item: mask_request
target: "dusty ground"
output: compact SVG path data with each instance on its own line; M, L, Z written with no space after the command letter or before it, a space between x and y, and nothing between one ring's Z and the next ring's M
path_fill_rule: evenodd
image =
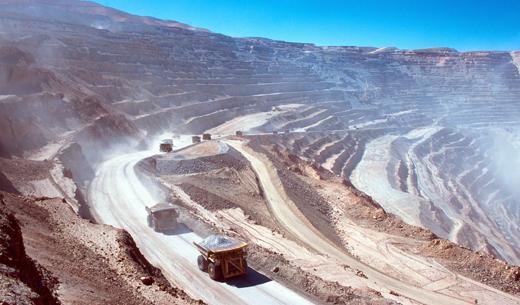
M361 261L404 281L436 291L441 291L456 296L461 289L460 297L468 300L477 299L483 304L502 302L488 299L501 294L489 294L478 281L509 293L518 294L519 272L518 268L436 238L431 232L405 224L394 216L386 213L368 197L322 168L266 144L252 142L251 147L270 159L282 183L282 189L312 224L338 245L343 247ZM205 222L211 230L246 239L251 243L250 261L251 265L273 278L310 296L317 302L340 304L388 304L394 302L417 304L391 291L379 292L370 288L370 280L363 272L310 249L289 233L273 218L257 176L246 159L236 150L211 142L207 144L191 147L178 156L169 156L167 174L160 176L173 194L183 199L186 208L193 217L192 223ZM127 233L107 226L95 225L76 216L67 200L58 195L66 193L53 184L58 198L50 198L53 194L40 181L48 181L50 172L57 167L50 161L2 160L4 170L0 182L1 189L21 193L34 190L30 196L6 193L7 207L16 214L21 224L28 256L33 258L56 277L58 300L75 304L123 302L130 304L186 304L193 303L182 290L172 288L159 271L146 262ZM160 174L158 158L143 162L145 168ZM141 275L154 277L154 284L146 287L140 280ZM453 271L469 279L451 276ZM28 171L28 175L22 175L19 170Z
M4 199L4 194L0 192L0 298L5 305L26 304L58 304L59 302L56 296L55 289L57 285L57 280L52 276L50 272L30 258L26 253L19 223L13 214L7 209Z
M27 253L55 276L58 281L57 292L60 301L71 304L101 304L114 303L137 304L187 304L196 303L188 298L181 290L170 286L160 271L147 263L142 256L131 238L126 232L106 226L93 224L76 216L61 199L50 199L38 200L28 197L6 194L5 201L8 208L15 213L21 224ZM141 282L140 277L153 277L154 285L146 286Z
M497 293L491 293L478 282L518 295L519 272L518 267L507 265L489 256L479 254L439 239L428 231L407 225L392 215L386 213L368 197L322 168L266 144L253 142L250 146L262 155L268 157L281 181L281 189L314 226L361 261L401 280L434 291L439 291L468 300L478 299L481 304L514 304ZM249 260L252 266L273 278L310 296L317 302L335 304L389 304L393 302L412 304L417 303L390 291L371 290L370 278L359 270L308 248L274 219L255 172L241 153L224 145L209 142L203 145L191 147L178 156L168 156L166 174L160 177L174 195L182 199L192 218L191 223L202 222L208 224L205 229L246 239L251 245ZM147 304L196 304L182 290L171 287L159 271L147 263L127 233L107 226L95 225L76 216L69 203L60 194L66 193L55 185L57 198L40 182L49 180L49 173L57 167L50 161L2 160L3 172L0 181L1 190L23 193L34 189L30 196L5 193L7 207L15 213L21 224L27 253L57 279L56 289L59 300L75 304L108 303ZM142 163L145 169L160 174L158 157ZM141 276L152 276L154 285L146 286L140 280ZM26 176L19 171L28 171Z
M265 270L270 277L287 282L296 289L302 289L306 292L317 297L320 302L334 304L381 304L398 304L390 300L385 300L380 293L368 288L353 288L349 286L343 286L336 281L326 280L304 269L299 265L286 259L284 255L273 251L253 243L250 249L248 260L256 267L260 269Z
M207 155L208 147L215 147L214 141L195 146L183 151L182 156L189 156L185 159L175 156L175 161L171 160L166 163L156 162L155 172L168 173L162 175L169 183L177 184L196 202L211 211L215 211L239 206L258 223L277 230L277 225L273 220L265 203L262 192L255 174L242 156L232 148L221 154ZM154 158L163 160L163 156ZM168 168L167 172L163 166Z
M172 174L161 176L162 181L172 190L174 195L184 200L185 206L198 219L209 224L217 231L248 240L252 246L249 259L252 266L274 278L311 296L320 303L347 304L387 304L393 302L384 299L381 295L362 284L366 279L356 275L357 270L352 270L347 267L338 269L336 262L327 262L327 258L311 252L296 242L274 221L258 184L256 176L243 157L230 147L224 162L217 162L223 157L218 155L212 157L199 159L198 172L185 173L179 170L176 175ZM148 161L148 167L155 162ZM219 164L220 168L215 168L215 164ZM337 283L340 278L344 283ZM345 283L350 281L354 286ZM232 157L235 162L230 162ZM156 169L156 174L161 169Z
M408 225L393 215L387 213L369 197L355 189L350 183L335 176L326 170L316 165L284 152L280 152L276 147L253 141L250 145L266 153L273 159L283 162L286 170L290 171L310 187L317 191L319 211L335 229L337 235L341 237L346 248L368 262L374 263L382 257L370 258L370 254L359 250L361 246L359 242L370 243L369 239L357 239L351 236L357 233L352 230L353 225L366 229L365 234L375 236L379 233L383 233L380 238L389 240L388 243L405 252L420 256L428 259L432 259L448 269L476 281L481 282L505 292L520 295L520 268L506 263L491 256L473 251L437 237L429 231L418 227ZM397 269L391 272L398 274Z
M394 216L386 213L370 198L358 191L347 181L343 181L328 171L295 156L280 151L265 143L253 141L250 146L268 157L275 167L283 185L283 190L310 222L334 242L348 251L360 261L412 285L472 302L501 304L515 302L491 287L513 294L517 291L516 268L493 259L456 246L447 246L460 256L452 255L442 249L445 243L427 230L407 225ZM295 285L321 302L342 302L361 303L367 300L371 304L385 300L376 292L367 288L367 277L360 271L309 250L274 220L255 173L240 155L230 148L225 157L220 154L197 158L198 166L196 171L185 172L181 171L171 172L161 177L164 182L178 197L185 198L186 206L197 217L219 231L247 239L253 246L254 250L250 256L251 263L276 279L284 280L288 285ZM416 304L392 291L382 293L387 302L394 300L406 304ZM475 257L484 257L479 260L471 260ZM349 297L337 299L341 295Z
M49 286L61 303L72 304L199 304L180 289L172 286L164 277L159 269L155 268L146 261L127 232L109 226L94 224L78 216L64 197L49 197L48 189L35 181L48 181L53 165L51 161L39 161L11 160L1 159L3 180L0 186L0 193L4 198L3 213L12 213L16 220L20 224L24 247L28 257L47 270L49 279L54 279L55 284ZM29 299L36 299L28 290L19 294ZM143 284L142 277L152 278L153 283L148 285ZM28 190L36 192L26 195L22 194ZM39 303L37 301L33 304L50 304L46 301ZM11 304L26 304L23 301Z

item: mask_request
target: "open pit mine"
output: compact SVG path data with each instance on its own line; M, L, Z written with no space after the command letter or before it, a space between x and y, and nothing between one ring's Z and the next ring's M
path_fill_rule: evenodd
M0 304L11 304L520 304L520 52L461 52L446 48L414 50L364 47L324 47L259 38L234 38L177 22L135 16L90 2L71 0L0 0Z

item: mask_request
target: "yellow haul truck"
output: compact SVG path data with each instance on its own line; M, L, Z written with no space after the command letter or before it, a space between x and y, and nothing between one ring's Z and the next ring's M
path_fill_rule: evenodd
M247 243L237 241L222 235L210 235L199 243L195 242L193 243L201 254L198 256L197 261L199 269L203 271L207 271L211 279L218 281L246 274L247 268L247 263L246 259L247 251Z

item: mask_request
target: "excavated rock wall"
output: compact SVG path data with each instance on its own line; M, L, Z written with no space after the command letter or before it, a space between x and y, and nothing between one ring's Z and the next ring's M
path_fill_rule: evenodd
M3 304L9 305L24 304L44 305L61 304L55 295L56 281L50 274L50 273L39 265L28 256L25 251L21 229L18 221L13 214L9 212L3 200L4 194L0 191L0 298Z

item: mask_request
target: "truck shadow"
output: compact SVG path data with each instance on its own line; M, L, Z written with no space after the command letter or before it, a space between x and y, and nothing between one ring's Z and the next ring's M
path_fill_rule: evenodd
M172 235L178 235L187 234L193 232L193 231L183 224L178 224L176 228L174 229L166 230L159 232L165 235L171 236Z
M271 279L264 275L251 268L248 267L247 272L244 276L228 279L230 280L225 280L225 283L232 286L239 288L242 288L251 287L263 284L272 281Z

